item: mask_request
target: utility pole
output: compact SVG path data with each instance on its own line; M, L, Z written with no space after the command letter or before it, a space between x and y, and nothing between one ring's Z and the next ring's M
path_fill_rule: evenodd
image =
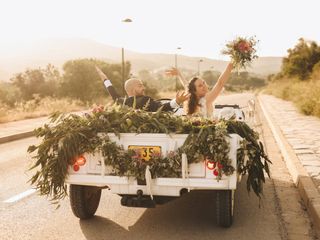
M198 76L200 76L200 63L204 61L201 59L198 61Z
M124 86L125 84L125 59L124 52L124 48L123 46L121 50L122 62L121 72L122 78L122 87L123 95L124 97L126 93L125 90ZM129 18L125 18L127 19L122 20L122 22L126 23L130 23L133 21Z
M178 58L177 60L178 55L176 51L175 58L175 67L178 71L178 60L177 62ZM176 84L176 88L175 86L176 89L176 93L178 90L178 77L176 74L176 80L175 78ZM181 47L177 47L177 50L181 50Z

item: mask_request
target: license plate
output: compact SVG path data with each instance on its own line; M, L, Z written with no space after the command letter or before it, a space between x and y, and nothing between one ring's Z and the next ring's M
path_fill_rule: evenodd
M154 155L160 155L161 153L161 147L159 146L146 146L134 145L130 145L129 144L128 149L134 150L139 156L139 158L145 160L145 161L149 161L153 154Z

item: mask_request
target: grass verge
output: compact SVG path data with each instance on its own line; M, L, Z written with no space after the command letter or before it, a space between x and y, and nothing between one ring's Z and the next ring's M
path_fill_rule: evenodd
M40 99L35 99L22 103L17 103L12 107L0 103L0 123L4 123L9 122L21 120L25 119L36 118L50 115L53 112L59 111L62 112L70 112L83 110L90 109L93 105L89 103L84 103L80 100L68 99L69 98L58 99L48 97ZM106 104L106 99L103 99L95 101L102 104Z
M292 101L298 108L301 112L307 115L312 115L316 116L320 118L320 80L299 81L294 79L283 79L270 83L263 91L263 93L270 94L288 101Z

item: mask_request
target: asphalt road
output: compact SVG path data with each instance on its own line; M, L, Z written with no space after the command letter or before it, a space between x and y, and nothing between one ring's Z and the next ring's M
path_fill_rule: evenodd
M75 239L79 240L86 239L92 240L105 239L204 239L235 239L239 240L262 239L276 240L285 239L284 228L279 207L279 200L275 193L274 180L268 179L264 188L264 195L259 208L259 200L253 193L247 194L245 177L236 189L234 220L233 226L227 229L218 227L215 222L214 193L210 192L192 192L178 199L153 209L133 208L121 207L119 196L110 194L107 190L103 191L100 204L95 217L89 220L80 220L73 215L67 198L59 203L62 205L58 209L45 198L29 191L31 187L27 182L33 173L27 171L31 158L26 152L27 146L37 143L37 139L29 138L0 145L0 239L49 239ZM218 103L237 103L245 107L247 100L253 96L249 94L237 94L231 96L219 98ZM291 201L299 201L295 199Z

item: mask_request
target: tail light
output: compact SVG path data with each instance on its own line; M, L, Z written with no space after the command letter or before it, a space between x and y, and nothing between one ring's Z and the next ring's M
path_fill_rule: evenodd
M211 170L215 169L215 162L212 162L207 160L206 165L209 170Z
M86 158L82 155L81 155L77 157L75 161L75 165L76 164L80 166L81 166L85 165L86 161Z
M206 166L210 171L211 169L214 176L218 176L221 171L221 170L223 167L223 165L221 163L217 162L213 162L209 160L206 161Z
M75 172L79 171L80 167L79 165L75 164L73 165L73 169Z
M81 156L76 157L74 161L73 168L74 171L78 171L80 170L80 166L82 166L86 164L86 159L83 155L79 155Z

